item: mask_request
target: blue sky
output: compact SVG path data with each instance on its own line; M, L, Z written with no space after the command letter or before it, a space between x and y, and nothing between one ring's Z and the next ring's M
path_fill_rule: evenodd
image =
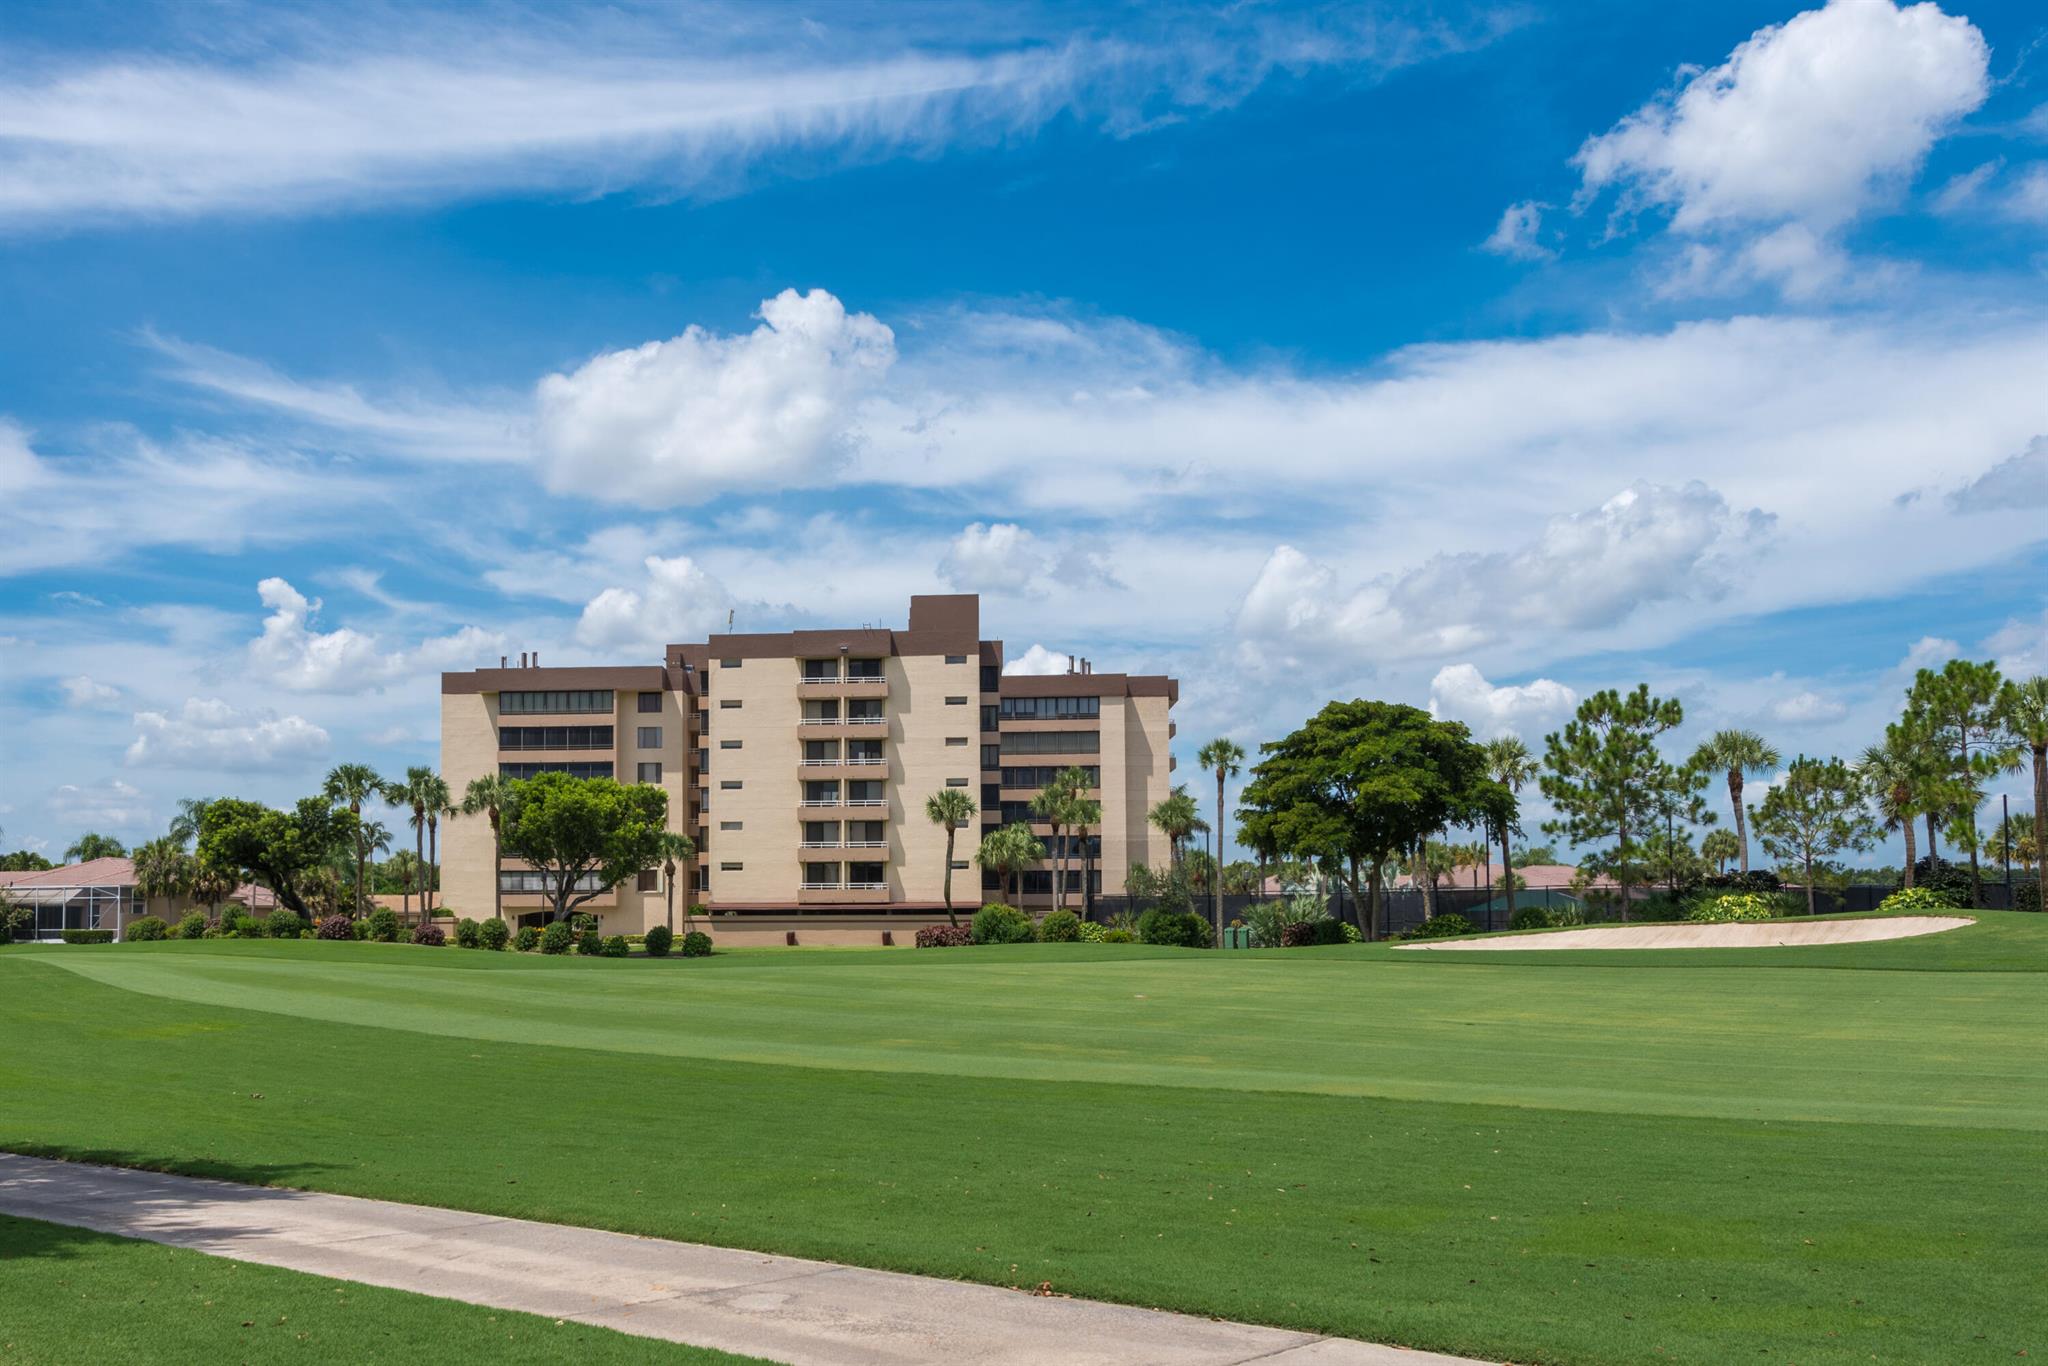
M1691 733L1741 723L1792 751L1853 753L1879 730L1913 667L1960 652L2048 670L2040 546L2048 517L2048 20L2035 5L1617 3L1545 5L371 7L12 5L0 17L0 815L1 844L59 849L85 827L146 837L189 795L296 796L344 757L395 769L435 757L438 672L536 648L549 663L636 659L737 617L745 629L901 619L911 592L980 590L986 628L1028 662L1063 653L1182 677L1181 738L1272 739L1332 695L1392 696L1537 743L1583 694L1644 679L1685 699Z

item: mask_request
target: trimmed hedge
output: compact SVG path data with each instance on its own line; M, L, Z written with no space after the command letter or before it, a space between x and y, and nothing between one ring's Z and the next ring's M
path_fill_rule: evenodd
M152 942L166 940L169 936L170 928L166 921L153 915L145 915L130 922L126 929L124 938L129 942Z
M556 921L549 924L541 934L539 940L540 951L544 954L555 955L567 954L573 945L573 935L567 921Z
M604 949L604 941L597 929L591 928L583 931L577 940L576 949L578 954L584 956L600 956Z
M1411 939L1427 939L1453 937L1474 934L1477 930L1470 920L1455 912L1443 912L1433 917L1414 930L1401 937Z
M1520 906L1511 917L1507 929L1516 931L1549 928L1552 923L1547 908L1540 906Z
M1039 926L1038 937L1042 942L1053 943L1078 942L1081 937L1081 920L1073 911L1058 909L1046 916Z
M1137 942L1136 937L1131 930L1116 927L1111 927L1104 930L1100 942L1106 943L1127 944Z
M81 945L111 944L114 939L114 931L106 929L65 929L61 931L61 941L67 944Z
M624 936L616 934L604 939L602 946L603 956L614 958L623 958L629 956L630 948Z
M274 939L296 939L306 927L306 922L295 912L287 908L280 907L272 911L266 919L265 926L268 936Z
M713 949L713 941L709 935L700 931L691 931L682 937L681 956L686 958L710 956Z
M368 938L378 942L391 943L397 941L399 926L397 914L387 908L380 908L367 917Z
M505 949L510 936L510 930L506 922L501 918L494 917L480 922L478 933L480 947L489 951L501 951Z
M455 937L457 945L462 948L473 949L480 947L480 924L473 919L465 917L457 921Z
M665 924L652 927L644 937L644 948L649 956L658 958L667 956L673 945L673 932Z
M951 925L924 926L916 931L915 946L919 948L968 946L973 943L971 930L967 927Z
M1036 934L1030 918L1018 909L998 903L990 903L982 907L972 918L970 936L973 944L1008 944L1034 942Z
M202 911L195 908L182 917L176 929L176 937L188 940L196 940L205 937L208 927L207 915Z
M1142 913L1138 922L1138 939L1146 944L1190 948L1209 948L1213 941L1213 932L1208 919L1192 911L1176 911L1156 906Z
M533 952L541 947L543 937L540 930L533 926L525 926L518 930L513 942L516 950L520 952Z

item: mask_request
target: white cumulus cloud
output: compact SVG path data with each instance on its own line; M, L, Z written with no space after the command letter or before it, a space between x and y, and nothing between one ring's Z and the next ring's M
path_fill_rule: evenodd
M1829 698L1809 689L1778 700L1771 707L1770 714L1775 721L1788 725L1798 726L1823 724L1841 719L1848 711L1846 704L1837 699Z
M726 587L689 556L647 556L643 562L647 577L639 587L607 587L585 605L576 628L576 641L593 649L630 651L659 658L665 644L699 640L724 627L735 600Z
M1527 260L1547 259L1556 253L1541 241L1542 216L1548 205L1529 199L1509 205L1504 211L1494 230L1482 244L1482 249L1501 255Z
M1952 495L1951 502L1959 510L1967 512L1989 512L2024 509L2038 509L2048 505L2048 435L2034 437L2023 450L2004 459Z
M189 698L176 714L154 711L137 712L134 717L137 736L127 751L127 761L133 765L238 772L277 768L324 754L330 741L327 731L298 715L277 716L272 712L240 709L221 699Z
M503 650L504 636L469 625L450 635L427 639L411 650L384 651L377 637L344 627L322 632L311 624L321 607L278 576L259 582L258 597L271 610L258 637L247 644L248 661L254 676L289 691L315 693L354 693L376 689L411 675L483 665Z
M1070 654L1052 651L1042 644L1034 643L1020 655L1006 656L1003 671L1006 675L1028 676L1065 674L1069 669Z
M1429 711L1437 718L1464 722L1481 738L1510 734L1529 736L1541 733L1567 720L1579 703L1576 692L1560 682L1542 677L1521 685L1493 685L1472 664L1447 665L1436 673L1430 684Z
M77 709L104 705L119 699L120 689L97 681L86 675L81 674L63 679L61 684L67 705Z
M720 335L694 325L676 337L598 356L572 372L547 376L538 386L539 440L544 475L551 488L614 501L698 502L735 489L802 486L821 482L852 449L852 404L881 380L895 360L894 334L870 314L848 312L838 298L818 288L801 295L791 288L762 303L759 326L745 335Z

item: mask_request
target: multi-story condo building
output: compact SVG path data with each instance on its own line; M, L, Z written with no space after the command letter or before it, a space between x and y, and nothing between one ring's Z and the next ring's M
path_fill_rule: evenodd
M442 774L456 793L487 771L520 778L549 770L659 784L668 794L671 829L691 834L700 853L674 896L717 913L925 914L943 908L947 836L924 812L928 796L949 787L971 792L981 814L955 837L953 884L955 905L971 910L997 887L971 860L982 834L1008 821L1031 821L1026 802L1061 768L1080 765L1093 778L1103 821L1085 832L1068 832L1067 902L1077 905L1090 890L1119 892L1133 862L1163 866L1170 851L1147 814L1170 791L1177 682L1169 677L1098 673L1079 659L1058 675L1005 676L1002 642L982 639L977 595L913 596L907 627L719 635L701 643L670 645L661 664L543 669L531 655L511 666L442 675ZM473 915L492 904L491 877L499 878L508 917L542 911L535 873L512 863L493 870L491 834L481 821L453 821L442 833L444 902L455 913ZM608 932L636 932L662 919L668 893L656 869L589 902ZM1050 857L1022 875L1022 902L1042 910L1053 902L1052 831L1034 821ZM1093 863L1092 887L1083 888L1084 863Z

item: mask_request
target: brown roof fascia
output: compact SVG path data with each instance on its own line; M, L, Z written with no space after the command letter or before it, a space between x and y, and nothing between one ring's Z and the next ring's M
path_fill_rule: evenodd
M1106 697L1132 697L1165 696L1172 705L1178 698L1178 680L1166 676L1132 675L1105 673L1074 673L1049 675L1005 675L1001 681L1001 695L1020 697L1093 696Z
M662 691L671 688L669 672L659 665L629 666L478 669L474 671L443 673L441 690L445 694L474 694L510 691L608 689L616 691Z

